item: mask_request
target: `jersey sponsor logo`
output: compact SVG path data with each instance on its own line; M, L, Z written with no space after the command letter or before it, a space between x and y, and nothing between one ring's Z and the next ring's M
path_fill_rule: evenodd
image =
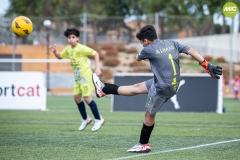
M71 65L73 68L77 68L79 64L76 62L71 61Z
M156 50L156 54L161 54L161 53L170 51L175 49L175 47L173 46L168 46L170 47L161 48L163 49Z
M76 84L80 84L88 82L88 80L82 76L81 75L80 69L78 68L74 68L74 74L75 82Z

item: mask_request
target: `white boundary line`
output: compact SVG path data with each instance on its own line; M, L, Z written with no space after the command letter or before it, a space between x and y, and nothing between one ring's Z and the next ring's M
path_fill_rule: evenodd
M131 158L140 157L151 155L162 153L172 152L177 151L188 150L198 148L210 146L221 144L235 142L240 141L240 139L233 139L235 140L224 141L212 143L199 145L195 146L188 147L175 149L162 151L150 153L141 153L136 155L123 157L110 159L108 160L120 160L127 159Z

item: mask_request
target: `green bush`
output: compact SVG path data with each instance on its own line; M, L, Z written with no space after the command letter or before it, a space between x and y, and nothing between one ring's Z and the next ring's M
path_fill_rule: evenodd
M108 48L110 49L106 49L106 56L115 56L115 58L118 54L118 51L114 48Z
M226 62L225 58L223 57L217 57L216 60L218 62Z
M209 55L205 55L204 58L206 61L212 61L213 59L213 57Z
M126 49L124 44L120 44L117 46L117 50L120 52L125 52L126 50Z
M127 51L129 53L138 53L138 49L137 48L132 46L133 47L128 48Z
M105 66L109 66L114 67L119 65L120 63L120 61L115 57L111 56L107 58L106 57L104 61L103 62L104 67Z
M105 43L101 45L101 49L105 50L112 49L114 48L112 44L108 43Z

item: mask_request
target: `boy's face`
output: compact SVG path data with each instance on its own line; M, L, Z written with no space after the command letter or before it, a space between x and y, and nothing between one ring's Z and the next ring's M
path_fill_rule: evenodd
M74 46L78 43L79 37L76 36L72 34L68 36L68 42L73 46Z

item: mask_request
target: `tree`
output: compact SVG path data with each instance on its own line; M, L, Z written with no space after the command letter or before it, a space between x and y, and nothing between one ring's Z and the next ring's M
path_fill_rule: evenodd
M128 39L128 43L132 42L132 35L133 29L127 25L126 26L125 20L126 16L129 16L142 14L142 10L141 8L136 1L132 0L131 1L127 0L114 0L108 1L110 0L103 0L99 1L95 0L96 4L93 5L98 6L97 8L94 12L101 15L105 15L107 16L100 21L96 22L97 21L94 22L96 27L98 28L98 32L105 32L108 30L117 30L118 32L118 37L120 37L120 33L122 28L127 30ZM90 7L92 11L92 9L94 7Z
M6 15L10 15L14 13L30 16L40 16L49 17L56 16L73 15L83 13L81 12L86 11L91 4L88 0L35 0L19 0L9 0L10 4L10 8L7 11Z
M134 16L139 26L140 24L142 15L146 15L156 13L160 14L159 26L160 26L160 39L166 38L167 31L168 32L178 31L184 29L189 30L189 27L197 35L215 34L215 29L213 19L214 14L222 15L222 6L228 1L224 0L221 1L217 0L168 0L167 2L163 0L112 0L51 0L9 0L10 4L10 8L7 10L6 17L15 13L28 16L33 16L44 19L47 17L51 20L51 18L57 17L79 15L85 12L90 13L88 17L88 22L92 22L95 35L100 34L109 30L113 29L118 31L118 37L123 29L126 36L128 34L128 42L132 42L133 32L136 28L129 27L125 22L125 18L128 17ZM69 17L63 20L68 23L73 23L73 25L80 26L81 22L78 18L74 19ZM100 20L96 21L96 15L102 15ZM225 33L225 23L223 23L222 33ZM233 0L233 2L239 5L239 0ZM42 22L41 24L34 23L38 26L42 26ZM95 16L90 16L94 14Z

